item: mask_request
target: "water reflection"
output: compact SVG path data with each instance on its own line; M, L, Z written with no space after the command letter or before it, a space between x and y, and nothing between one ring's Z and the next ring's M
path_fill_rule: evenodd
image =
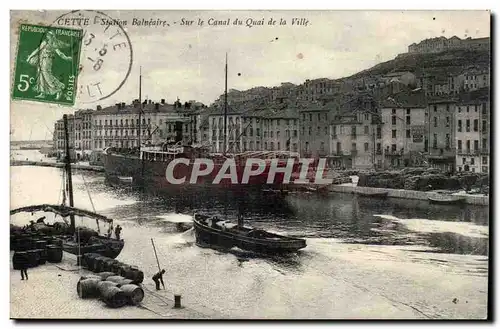
M138 191L127 188L113 186L114 193L129 194L137 198L140 202L113 210L115 216L135 217L139 224L150 223L153 217L169 212L183 213L192 215L196 211L234 220L238 213L242 213L246 221L256 227L287 234L291 236L318 238L338 238L345 242L382 245L424 245L434 247L443 252L456 253L471 253L483 255L487 253L487 238L474 238L466 235L445 231L449 228L442 222L447 222L452 225L463 225L484 226L489 224L489 211L487 207L467 205L462 207L451 205L434 205L425 200L385 199L377 199L350 194L332 193L326 196L311 194L290 194L286 196L267 195L253 191L227 191L220 189L189 190L158 193L154 191ZM408 220L421 220L427 225L434 225L432 234L420 229L418 225L408 228ZM243 262L251 256L236 251L238 259ZM383 219L374 215L384 215L390 219ZM98 186L103 181L94 181ZM391 217L402 220L394 221Z

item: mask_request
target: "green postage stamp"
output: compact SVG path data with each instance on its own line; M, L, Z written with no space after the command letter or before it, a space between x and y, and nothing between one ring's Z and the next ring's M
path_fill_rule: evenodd
M12 88L12 99L18 99L52 103L66 105L74 105L77 91L77 78L79 71L79 64L82 39L82 30L26 24L20 24L19 29L19 35L14 77Z

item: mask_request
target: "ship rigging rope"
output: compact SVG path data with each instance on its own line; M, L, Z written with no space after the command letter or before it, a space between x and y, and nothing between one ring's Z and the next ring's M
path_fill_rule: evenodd
M96 213L96 211L92 198L90 194L90 192L86 183L83 173L82 172L81 176L86 190L91 204L92 206L93 212ZM98 228L98 233L100 233L100 229L99 222L96 218L97 230Z

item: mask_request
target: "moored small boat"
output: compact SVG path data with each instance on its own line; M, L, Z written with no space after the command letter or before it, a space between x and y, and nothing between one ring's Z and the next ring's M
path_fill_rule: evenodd
M355 194L365 197L382 198L386 198L388 194L388 192L358 192Z
M453 205L454 204L462 204L466 201L464 196L445 194L436 194L428 197L429 202L435 204Z
M244 226L241 217L237 224L221 220L214 216L210 216L199 214L195 214L193 220L196 239L196 243L201 246L205 246L221 248L228 248L237 247L241 249L266 254L273 254L292 253L306 247L306 243L305 239L289 237L272 233L262 230Z

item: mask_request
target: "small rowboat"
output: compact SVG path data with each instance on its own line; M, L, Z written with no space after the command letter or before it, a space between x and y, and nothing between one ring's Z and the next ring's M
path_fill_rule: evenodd
M456 204L463 204L465 201L465 197L456 195L436 194L435 195L429 196L428 199L430 203L437 204L451 205Z
M366 197L379 198L386 198L388 194L388 192L357 192L356 194L360 196Z

